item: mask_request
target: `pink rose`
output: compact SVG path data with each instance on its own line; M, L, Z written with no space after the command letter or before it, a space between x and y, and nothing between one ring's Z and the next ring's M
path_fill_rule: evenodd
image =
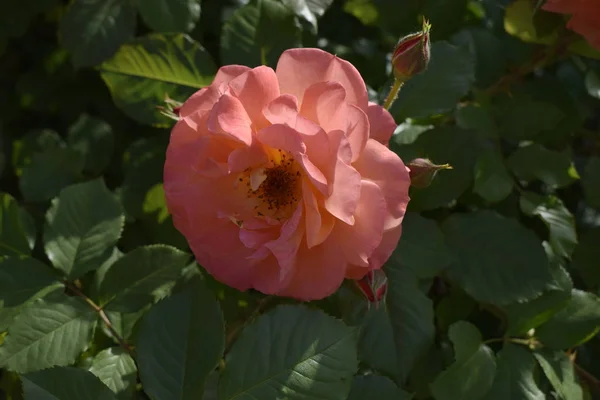
M401 234L401 224L409 198L409 173L402 160L385 146L396 125L390 114L379 105L369 104L365 85L358 71L348 62L319 49L292 49L282 53L275 71L265 65L254 69L236 65L221 67L211 85L192 95L180 108L180 119L172 130L164 171L164 185L168 207L178 230L186 237L199 263L218 280L240 290L254 288L264 293L309 300L324 298L337 290L345 278L360 279L370 271L380 269L396 246Z

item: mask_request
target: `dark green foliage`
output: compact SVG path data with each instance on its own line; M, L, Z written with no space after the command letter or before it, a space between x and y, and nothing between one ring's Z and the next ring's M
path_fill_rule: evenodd
M589 400L600 396L600 149L600 53L565 27L566 17L544 11L541 0L11 0L0 4L0 400L276 400L281 399L360 400ZM428 188L411 188L402 237L385 266L387 293L380 303L370 303L348 282L329 298L306 304L250 291L243 293L217 282L195 261L184 237L175 228L165 202L163 167L174 115L165 110L165 100L180 102L211 83L221 65L276 66L281 53L291 47L319 47L353 63L364 78L371 100L382 104L392 84L389 58L399 37L420 29L423 15L432 23L429 69L405 83L390 111L399 126L389 145L407 164L415 158L428 158L435 164L450 164L452 169L439 171Z

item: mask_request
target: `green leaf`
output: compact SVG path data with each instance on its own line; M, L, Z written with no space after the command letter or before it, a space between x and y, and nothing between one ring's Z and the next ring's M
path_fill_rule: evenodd
M134 392L137 378L137 368L135 363L131 356L123 349L119 347L110 347L103 350L96 355L93 360L89 371L99 378L111 391L115 393L117 399L122 400L130 400Z
M425 117L450 111L455 107L458 100L468 92L475 79L475 63L469 51L463 48L457 47L442 41L433 44L431 48L431 60L426 71L409 80L403 87L400 95L390 110L397 121L402 121L409 117Z
M125 164L124 169L125 176L123 182L121 194L121 199L127 214L136 218L140 228L136 238L147 238L145 244L149 241L162 243L174 246L181 249L187 249L187 242L181 233L175 229L171 216L167 209L162 181L165 158L165 149L167 145L168 136L142 139L135 142L127 149L124 155Z
M26 200L32 202L43 202L51 199L59 194L60 190L69 185L76 182L81 176L81 172L84 165L84 161L80 154L74 150L67 148L54 148L43 152L34 154L30 165L25 167L19 183L20 190Z
M387 378L375 375L369 375L367 376L358 376L354 378L348 400L371 400L375 399L380 400L411 400L412 396L396 386L394 382Z
M481 105L468 104L457 109L455 114L456 118L456 122L458 126L464 129L476 131L479 136L485 138L496 138L498 135L498 127L493 119L489 108Z
M73 62L76 67L93 66L99 64L114 54L122 43L134 36L136 25L136 14L131 1L115 0L76 0L69 8L67 12L60 22L60 35L64 46L72 55Z
M523 192L520 199L521 208L524 213L539 216L549 229L549 236L550 244L556 254L562 257L570 258L578 242L575 224L575 218L563 204L559 198L552 196L544 197L532 192Z
M452 287L450 293L441 298L437 304L436 303L435 313L438 329L445 330L449 328L452 324L461 320L466 320L470 315L477 308L477 304L474 300L458 287Z
M378 16L378 12L377 8L375 4L369 0L347 0L344 5L344 11L351 14L359 20L365 25L373 25L377 22Z
M172 247L163 245L152 245L138 248L128 253L116 261L108 270L98 290L98 296L100 300L100 305L107 310L111 311L130 312L136 311L152 301L151 293L163 285L178 278L189 259L189 254L180 251Z
M65 143L58 133L49 129L29 131L20 139L13 140L12 145L12 164L15 170L16 176L22 176L23 168L31 164L34 154L55 149L61 147L65 147Z
M475 179L473 191L489 202L494 203L504 200L512 191L513 187L513 179L509 174L501 156L497 151L487 151L480 154L475 167Z
M518 141L532 138L546 130L550 130L559 123L564 116L560 109L549 103L543 103L538 101L534 101L527 93L521 95L504 97L498 101L494 108L494 114L499 127L499 131L500 135L508 139Z
M412 188L410 193L411 201L409 205L411 211L417 211L428 210L448 206L469 188L473 178L473 173L478 151L474 133L455 127L441 127L422 133L412 145L399 147L398 153L403 160L408 160L418 157L430 158L436 164L449 163L454 169L439 172L429 187L422 189Z
M302 18L311 24L313 32L317 34L317 19L324 14L326 10L333 2L333 0L282 0L283 4L292 10L297 16Z
M216 367L223 354L225 338L225 332L222 313L218 302L202 281L196 278L191 281L184 290L154 305L143 319L137 338L137 359L144 391L153 399L201 399L205 382L208 376Z
M544 400L547 398L537 385L534 376L536 365L535 359L531 353L523 347L508 342L499 353L497 360L497 370L492 387L485 400L505 400L509 399L530 400Z
M33 258L25 258L7 257L0 260L0 308L5 307L12 307L22 305L45 288L54 285L58 283L57 276L53 273L52 269Z
M540 296L526 302L515 302L503 307L506 313L507 325L507 335L515 336L524 335L531 329L536 328L551 318L557 312L566 306L571 296L573 285L571 278L567 271L560 264L561 260L554 254L550 246L545 242L546 251L550 259L550 270L553 277L553 281L546 285L545 290Z
M78 355L87 347L91 339L96 318L94 310L78 298L63 295L59 297L49 297L37 300L29 306L25 308L9 329L9 333L0 349L0 366L19 373L34 371L55 366L65 366L73 363Z
M105 260L112 255L114 246L119 239L124 223L124 218L120 205L106 187L101 177L100 178L95 180L70 186L62 191L58 199L54 200L46 215L46 225L44 233L44 241L46 254L55 267L60 270L71 279L77 278L92 270L99 268Z
M114 141L112 128L104 121L90 116L86 114L82 114L74 124L69 128L68 139L69 146L80 154L84 160L84 170L96 175L102 172L110 162L113 151Z
M474 56L476 63L476 86L482 88L486 88L492 85L502 77L506 70L507 64L507 58L506 51L501 40L491 30L481 27L471 27L463 29L457 34L452 37L452 42L459 44L463 47L467 48ZM435 21L431 20L431 22L435 27ZM473 107L468 104L465 108Z
M143 20L151 29L157 32L188 32L193 30L200 17L200 0L145 0L138 3L138 9Z
M184 34L153 34L133 40L123 45L113 58L103 63L99 68L101 76L111 92L115 104L130 117L143 124L164 124L169 121L166 117L161 116L156 107L162 105L166 95L175 100L184 101L197 90L210 84L216 72L216 67L210 55L196 42Z
M433 344L435 336L434 315L433 302L420 290L418 281L412 270L389 266L385 269L388 279L388 287L386 302L395 339L399 373L399 381L404 382L414 365L428 350Z
M571 160L571 156L568 151L560 152L549 150L542 146L534 143L518 149L512 154L508 160L508 165L519 179L527 181L539 180L552 187L563 187L572 184L578 177L574 171Z
M420 278L431 278L437 275L449 265L450 261L450 253L445 243L445 239L441 230L435 221L422 217L416 213L410 212L405 215L402 225L403 229L401 238L388 263L399 266L398 268L410 268L416 276Z
M19 316L22 310L27 307L34 301L54 291L60 291L64 290L62 283L57 281L57 277L53 272L51 268L32 258L18 258L10 256L0 260L0 332L5 332L17 316Z
M0 192L0 256L29 255L34 244L35 234L31 235L31 230L35 231L35 227L31 218L24 210L20 208L16 200L10 194Z
M563 351L555 351L541 350L534 353L534 355L549 381L562 400L583 400L584 398L582 389L577 380L573 365L573 363Z
M492 385L496 369L496 364L494 355L490 348L482 343L481 335L477 328L468 322L460 321L451 326L448 334L454 345L455 355L454 363L441 373L430 386L433 397L437 400L448 400L463 399L476 400L484 398Z
M399 375L399 366L395 340L390 315L386 306L383 303L377 307L370 307L367 311L364 320L361 325L358 346L358 357L360 361L381 372L389 376L396 377ZM361 303L364 304L365 300L361 298Z
M598 260L600 260L600 246L597 245L600 243L600 228L596 228L586 232L581 236L579 244L575 249L573 256L573 267L579 271L585 279L585 283L590 287L597 288L600 284L600 268L598 268Z
M543 345L553 349L566 349L580 345L589 340L600 331L600 300L595 294L575 289L573 289L571 299L567 306L552 316L552 318L542 325L536 330L536 336Z
M591 157L588 161L585 168L582 179L582 184L586 201L590 206L600 210L600 185L597 184L600 182L600 157Z
M448 271L449 277L456 282L470 295L478 301L500 305L507 304L516 301L524 301L537 297L552 278L548 268L548 261L540 242L533 232L526 229L515 220L503 217L491 211L479 211L468 214L454 214L445 221L442 227L449 247L455 254L457 261L452 264Z
M341 322L317 310L312 310L304 306L282 305L263 315L254 323L244 329L226 357L226 366L222 373L219 385L219 400L238 399L264 399L285 398L290 400L312 398L327 400L346 400L349 393L353 376L357 369L355 331L346 326Z
M291 9L274 0L259 0L248 4L236 10L224 24L221 39L221 55L223 64L238 64L254 67L262 64L275 66L282 52L288 48L301 47L301 30L296 17Z
M57 367L27 374L22 376L23 388L23 393L26 400L116 400L115 396L108 387L103 384L98 378L88 371L79 368L71 367Z

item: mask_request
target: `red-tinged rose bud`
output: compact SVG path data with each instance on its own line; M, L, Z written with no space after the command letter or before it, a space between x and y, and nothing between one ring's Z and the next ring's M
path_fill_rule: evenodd
M369 302L375 304L377 307L384 297L387 291L387 278L385 274L382 270L371 270L361 279L355 281L356 285Z
M438 171L453 168L449 164L437 165L432 163L429 159L418 158L409 162L407 166L410 170L409 174L411 179L411 186L422 188L428 187L431 183Z
M423 26L421 31L406 36L400 39L394 51L392 58L393 71L396 79L404 83L414 76L426 70L428 64L430 59L430 33L431 25L424 19Z

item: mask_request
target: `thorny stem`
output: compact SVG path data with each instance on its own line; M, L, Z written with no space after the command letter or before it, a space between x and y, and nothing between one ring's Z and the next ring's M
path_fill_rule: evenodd
M401 88L403 84L402 80L396 79L395 79L391 89L386 98L384 102L383 107L387 110L389 110L396 99Z
M93 300L86 295L73 284L67 281L64 281L66 288L74 294L84 300L99 316L112 335L127 352L133 357L134 355L133 347L118 333L112 324L110 320L102 308L96 304Z

